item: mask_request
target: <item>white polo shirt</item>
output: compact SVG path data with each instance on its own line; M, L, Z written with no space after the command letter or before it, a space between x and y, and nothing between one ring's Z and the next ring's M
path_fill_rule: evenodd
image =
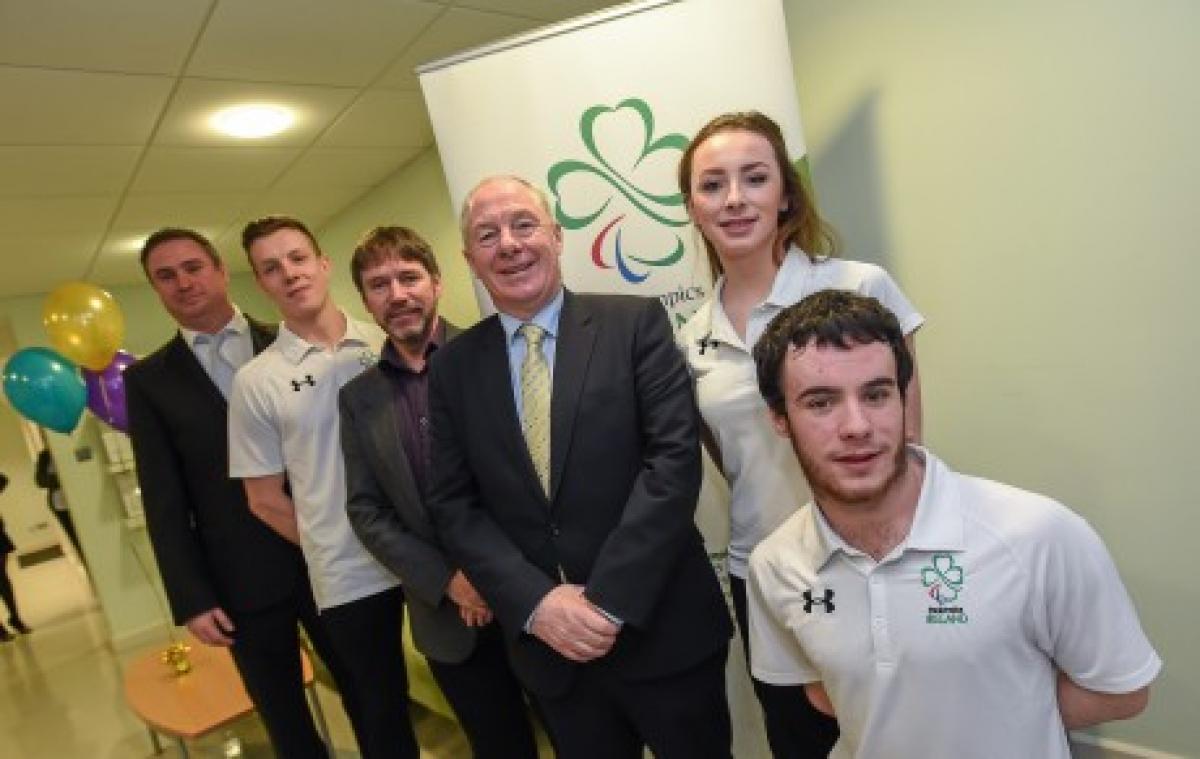
M731 489L729 574L745 578L749 552L809 498L809 489L788 441L776 434L766 405L759 392L752 348L771 321L781 310L824 288L847 290L874 297L896 315L905 334L915 331L924 321L884 269L871 264L832 258L813 261L798 248L790 248L782 263L768 297L749 314L745 342L738 336L720 302L724 279L718 280L713 293L680 330L678 339L695 382L699 409L721 450L723 469Z
M347 332L333 351L306 342L281 323L277 339L236 374L229 404L229 448L231 477L244 478L286 473L297 517L302 549L307 563L317 605L323 610L378 593L398 584L397 578L368 553L351 529L346 510L346 493L337 401L340 388L377 361L385 336L373 325L347 318Z
M1070 759L1067 737L1057 708L1056 667L1084 688L1107 693L1128 693L1151 683L1162 663L1144 634L1131 601L1100 538L1081 517L1046 497L954 472L925 450L912 446L909 453L925 459L924 480L909 537L879 563L842 541L811 502L757 547L750 558L749 620L753 676L768 683L787 685L823 681L843 732L830 757L937 758L941 757Z

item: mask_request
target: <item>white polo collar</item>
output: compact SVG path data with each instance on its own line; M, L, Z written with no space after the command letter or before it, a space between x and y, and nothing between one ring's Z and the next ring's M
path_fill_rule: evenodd
M925 551L960 551L966 548L965 521L952 480L943 462L923 447L910 444L909 449L925 462L925 471L913 521L908 535L891 554L898 557L909 549ZM808 528L801 531L800 551L811 558L814 569L820 571L838 550L850 557L863 557L864 553L844 541L829 524L814 501L805 512L805 518L813 521Z
M289 329L286 323L280 323L275 344L282 356L293 365L299 365L309 353L324 350L322 346L312 344ZM354 319L340 309L338 310L346 320L346 332L334 347L339 348L346 346L360 346L366 348L368 353L371 353L372 339L364 324ZM377 358L373 355L363 357L373 364Z
M796 303L796 293L802 292L807 280L811 275L813 263L801 249L791 245L785 255L772 283L772 288L761 305L768 305L780 310ZM708 308L707 313L701 313L700 318L707 324L706 339L719 341L731 345L742 345L743 341L737 334L721 304L721 296L726 278L722 274L714 285L712 298L700 308Z

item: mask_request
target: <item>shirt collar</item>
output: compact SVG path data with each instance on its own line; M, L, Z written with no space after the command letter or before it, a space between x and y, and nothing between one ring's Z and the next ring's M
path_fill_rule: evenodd
M198 344L204 344L209 342L217 335L223 334L244 335L249 329L249 324L241 309L234 305L234 312L231 320L214 334L210 334L193 330L180 326L179 331L188 345L194 347Z
M907 537L894 552L897 556L909 549L931 551L939 550L958 551L965 549L965 524L948 470L943 462L923 447L909 444L909 450L924 461L925 466L922 484L912 524ZM850 556L863 556L863 552L846 543L829 524L820 509L812 501L807 518L812 520L811 529L802 531L801 550L813 559L814 567L819 571L838 550Z
M965 523L958 495L953 486L954 481L944 463L926 449L914 445L909 448L925 461L925 474L913 522L904 547L920 550L943 550L956 551L965 549Z
M762 303L782 309L796 302L795 294L803 291L803 284L811 272L812 262L806 254L796 246L790 246L774 278L771 290ZM738 336L722 306L721 295L725 282L725 276L721 274L714 286L713 296L710 300L711 308L709 312L706 338L738 346L743 342Z
M725 283L725 278L722 274L714 285L713 294L709 302L708 323L704 339L708 341L713 340L730 345L740 345L742 342L724 310L721 299L722 294Z
M381 366L388 369L413 374L412 370L400 355L391 340L387 338L381 351L380 362ZM437 315L433 330L425 349L424 355L427 360L426 367L428 367L428 358L445 343L445 322Z
M764 303L780 308L784 308L796 302L796 293L805 292L804 283L810 275L813 263L806 253L796 246L791 246L787 251L775 276L771 290L764 300Z
M284 323L280 323L275 344L284 358L295 365L299 365L310 352L319 351L323 348L309 342L295 333ZM357 346L366 347L369 354L373 345L369 327L361 322L352 318L339 308L339 310L346 322L346 331L335 347Z
M506 337L506 344L511 345L514 341L517 330L525 323L532 323L538 325L552 338L556 338L564 299L564 290L561 286L554 298L549 302L529 320L521 320L502 311L497 312Z

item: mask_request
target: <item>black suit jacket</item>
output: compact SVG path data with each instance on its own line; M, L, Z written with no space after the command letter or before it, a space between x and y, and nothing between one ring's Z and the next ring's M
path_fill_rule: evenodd
M656 300L614 295L567 294L563 301L555 357L551 411L551 492L548 498L539 484L519 426L503 329L495 315L481 322L434 355L430 385L434 468L429 505L444 543L492 607L508 635L514 668L531 692L547 696L561 695L570 686L576 666L521 629L541 598L559 583L560 569L568 582L585 585L588 599L625 623L612 651L601 661L628 677L659 677L691 667L726 645L732 629L718 583L693 520L701 478L697 412L685 363L675 344L665 311Z
M426 510L400 440L393 383L377 364L346 384L339 394L340 428L345 465L348 515L357 536L374 557L402 580L415 644L426 656L438 662L461 663L474 649L476 633L461 621L457 605L445 597L445 590L455 570L445 555ZM446 339L451 340L461 331L446 322Z
M241 482L228 476L227 402L179 333L170 342L125 370L124 379L131 437L148 530L176 624L219 605L232 614L264 608L289 596L307 579L300 549L276 534L249 511ZM274 329L250 319L250 329L256 355L274 339Z

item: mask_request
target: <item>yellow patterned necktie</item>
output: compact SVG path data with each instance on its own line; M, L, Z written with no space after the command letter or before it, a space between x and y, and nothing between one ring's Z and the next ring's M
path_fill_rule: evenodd
M526 352L521 367L522 429L530 456L544 492L549 496L550 460L550 410L551 388L549 365L542 351L542 342L546 334L544 329L535 324L524 324L519 328L526 341Z

